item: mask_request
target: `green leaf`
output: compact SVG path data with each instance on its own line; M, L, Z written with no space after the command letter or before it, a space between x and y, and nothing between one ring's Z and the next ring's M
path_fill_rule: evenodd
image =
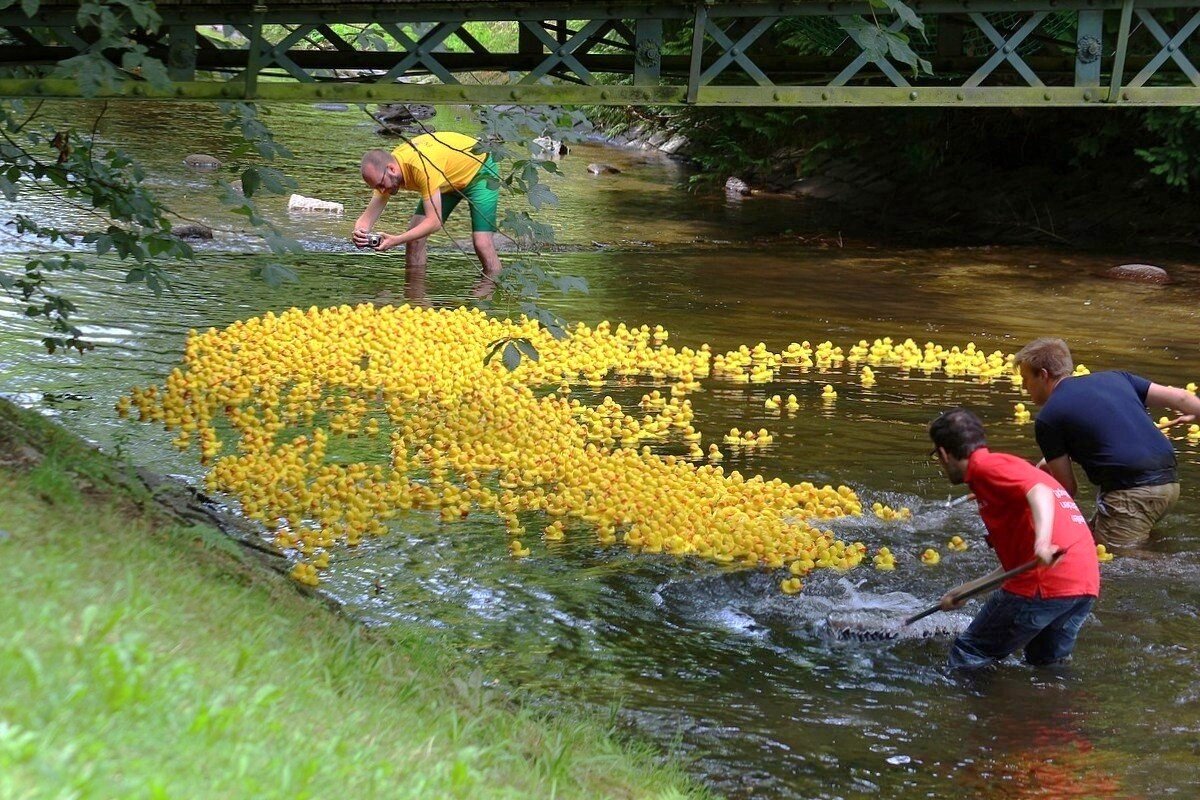
M21 6L23 11L27 17L33 18L39 8L40 0L21 0Z
M247 197L252 197L257 190L260 184L260 176L257 168L251 167L243 171L241 177L243 194Z
M529 187L527 197L531 205L536 209L540 210L543 205L558 206L558 199L554 192L545 184L537 183Z
M535 362L539 360L539 354L535 346L527 339L522 338L514 340L514 343L525 357Z
M263 267L252 270L252 274L260 278L272 288L278 288L284 283L297 283L299 280L295 272L281 264L275 263L269 263Z
M503 349L502 360L504 365L510 372L515 370L520 365L521 359L521 353L513 341L507 341Z

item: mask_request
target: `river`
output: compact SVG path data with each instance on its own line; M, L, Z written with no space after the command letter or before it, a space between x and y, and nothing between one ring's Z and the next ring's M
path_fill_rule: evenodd
M1018 395L1010 386L882 370L870 389L840 367L821 373L787 372L774 384L745 386L707 380L691 400L707 444L733 427L771 429L776 443L727 460L742 473L850 485L867 501L910 506L915 517L899 524L866 517L837 523L839 536L897 552L898 570L816 571L797 597L780 594L777 576L570 539L514 562L497 522L475 515L448 533L433 514L409 513L389 536L336 556L323 586L370 625L408 619L439 629L485 670L540 697L615 715L629 729L688 759L690 772L731 798L1084 798L1200 795L1200 445L1175 432L1185 494L1146 554L1102 565L1103 595L1068 667L1036 671L1014 663L972 680L942 671L947 640L833 641L821 631L827 614L877 603L902 591L915 607L994 565L971 504L946 509L951 488L926 454L925 424L941 408L967 404L984 416L995 448L1035 457L1032 427L1012 419ZM549 215L563 247L535 258L546 267L588 279L590 292L547 301L570 321L664 325L676 346L710 343L715 353L761 341L777 351L794 341L832 341L845 347L881 336L1012 352L1038 335L1063 335L1090 369L1126 368L1175 386L1200 379L1200 267L1189 253L1160 253L1177 282L1158 288L1100 278L1106 267L1146 257L1137 251L1098 253L1008 248L914 248L842 236L827 214L789 197L753 197L739 202L688 194L682 167L654 154L583 144L561 162L560 207ZM112 405L130 386L160 382L181 357L185 333L295 306L415 301L448 308L470 302L476 261L446 238L435 242L424 287L405 287L403 256L355 252L344 239L367 194L356 172L361 151L381 143L363 112L277 107L269 121L297 157L284 165L304 194L347 204L346 217L288 213L278 197L263 202L269 216L307 248L287 262L301 280L273 290L248 275L267 256L219 208L211 177L188 171L181 158L192 151L226 158L235 140L210 106L132 104L110 108L97 130L141 158L173 207L222 228L191 268L170 268L173 289L162 297L124 285L118 268L96 270L61 284L79 304L86 333L100 346L88 355L46 356L37 343L43 332L10 303L0 304L0 390L130 461L197 481L203 473L193 454L175 452L163 430L116 419ZM27 199L20 208L69 227L86 228L87 215L56 202ZM801 412L787 416L763 409L766 396L800 395ZM602 391L633 403L655 383L642 379ZM26 242L0 241L0 265L18 265ZM60 118L91 121L92 108L80 105L51 108ZM434 124L471 130L464 111L446 110ZM925 568L915 556L930 545L943 550L942 564ZM960 533L974 546L950 558L943 545ZM616 164L620 175L589 176L588 161ZM840 392L832 406L817 399L825 382ZM466 238L465 217L451 224L452 236Z

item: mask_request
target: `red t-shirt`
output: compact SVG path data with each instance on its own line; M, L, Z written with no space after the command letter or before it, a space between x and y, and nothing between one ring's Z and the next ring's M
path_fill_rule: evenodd
M1045 485L1053 491L1056 503L1051 542L1066 553L1050 567L1041 566L1006 581L1002 589L1026 597L1054 597L1099 596L1099 568L1094 540L1085 519L1069 494L1053 477L1022 459L980 448L969 457L965 481L976 497L980 514L988 531L987 542L995 551L1004 569L1008 571L1033 559L1034 528L1032 514L1026 495L1034 486Z

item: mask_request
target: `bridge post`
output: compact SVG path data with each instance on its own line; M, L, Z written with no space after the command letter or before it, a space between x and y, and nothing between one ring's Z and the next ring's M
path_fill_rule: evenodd
M195 26L189 25L169 25L168 30L169 43L168 48L167 61L168 75L172 81L191 81L195 79L197 35Z
M661 81L661 52L663 33L663 19L650 19L638 18L635 22L634 85L658 85Z
M1103 50L1103 10L1079 10L1078 15L1075 69L1075 86L1100 86L1100 81Z
M1135 0L1124 0L1122 7L1116 51L1113 65L1107 103L1117 103L1120 99L1120 93L1123 81L1125 63Z

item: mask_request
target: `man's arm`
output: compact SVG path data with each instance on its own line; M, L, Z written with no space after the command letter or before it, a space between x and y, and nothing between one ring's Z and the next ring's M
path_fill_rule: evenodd
M1064 455L1049 461L1044 459L1038 463L1037 467L1055 478L1073 498L1078 488L1071 461L1069 455Z
M355 227L352 237L353 243L359 247L368 247L368 233L377 222L388 202L388 196L378 193L374 193L370 202L355 223Z
M1044 566L1052 563L1056 549L1051 540L1057 504L1053 490L1045 484L1038 484L1030 489L1025 495L1030 506L1034 525L1034 555Z
M400 234L384 236L377 250L382 251L388 250L410 241L424 238L437 231L443 227L443 214L440 190L434 190L428 198L424 198L425 214L423 221Z
M1151 383L1146 396L1146 405L1169 408L1179 412L1181 416L1171 422L1171 424L1193 422L1200 414L1200 397L1181 388Z

